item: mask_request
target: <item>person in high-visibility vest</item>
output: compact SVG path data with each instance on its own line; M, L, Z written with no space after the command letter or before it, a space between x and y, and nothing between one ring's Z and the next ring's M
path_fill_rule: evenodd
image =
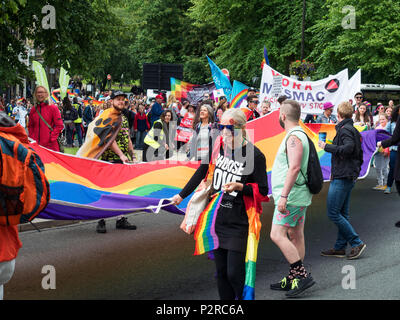
M145 145L143 152L143 161L148 162L146 161L160 160L167 159L172 156L174 147L174 139L175 131L172 122L172 110L165 110L161 115L159 120L155 121L153 126L146 136L144 140Z
M80 148L82 145L82 139L83 133L82 128L82 118L83 114L81 105L78 102L77 98L75 97L74 96L72 105L78 112L78 117L75 121L74 119L75 129L75 130L77 134L79 146Z

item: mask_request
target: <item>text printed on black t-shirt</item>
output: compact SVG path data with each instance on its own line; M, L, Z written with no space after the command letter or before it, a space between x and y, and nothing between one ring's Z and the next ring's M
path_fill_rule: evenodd
M230 182L239 182L242 178L244 167L244 163L230 159L220 154L216 162L216 165L214 173L213 182L213 188L216 190L221 190L222 186ZM234 191L228 194L236 198L238 192Z

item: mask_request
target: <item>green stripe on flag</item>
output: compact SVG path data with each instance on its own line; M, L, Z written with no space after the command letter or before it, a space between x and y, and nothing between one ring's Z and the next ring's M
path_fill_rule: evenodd
M256 269L256 262L250 261L246 262L246 268L245 285L246 285L250 287L255 288Z

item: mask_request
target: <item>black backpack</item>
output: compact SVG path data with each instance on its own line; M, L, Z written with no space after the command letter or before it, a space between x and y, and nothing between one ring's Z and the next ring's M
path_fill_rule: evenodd
M312 141L304 131L300 130L295 130L291 132L299 131L306 135L309 145L309 156L307 170L307 178L304 174L300 169L300 171L306 181L305 183L312 194L318 194L322 189L324 180L318 154L314 145Z

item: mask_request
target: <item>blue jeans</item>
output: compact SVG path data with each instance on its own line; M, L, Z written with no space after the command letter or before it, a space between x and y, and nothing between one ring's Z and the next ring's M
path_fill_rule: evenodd
M328 218L338 226L338 233L336 242L334 248L336 250L345 250L348 243L352 248L358 246L363 243L349 221L349 208L351 192L355 184L355 181L348 179L335 179L331 181L328 193L327 200Z
M144 146L144 139L147 133L146 131L136 131L136 135L135 148L137 150L143 150Z

